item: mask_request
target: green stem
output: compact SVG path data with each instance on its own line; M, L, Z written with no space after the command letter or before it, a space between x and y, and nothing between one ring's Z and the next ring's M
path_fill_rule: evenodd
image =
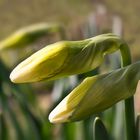
M136 140L136 135L135 126L135 122L134 107L134 98L133 96L129 98L124 101L125 103L125 115L126 131L126 139L129 140ZM124 67L131 64L131 57L128 45L127 44L123 44L120 48L122 59L122 67Z
M93 126L93 121L92 117L89 118L83 121L83 124L84 128L83 126L84 136L84 140L93 140L93 128L92 130Z

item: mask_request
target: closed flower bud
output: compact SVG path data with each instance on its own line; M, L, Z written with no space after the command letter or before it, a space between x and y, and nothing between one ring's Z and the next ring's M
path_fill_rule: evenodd
M49 118L50 122L55 123L59 123L72 121L76 121L84 119L96 113L98 113L110 107L121 100L127 99L128 98L134 94L136 89L137 84L140 78L140 62L133 64L121 69L119 69L107 74L103 74L87 78L77 87L59 103L57 107L50 113Z
M61 28L60 26L56 24L52 24L40 23L41 24L32 25L21 29L17 31L7 38L1 42L0 43L0 50L11 49L16 48L23 47L33 42L39 38L50 33L57 32L58 32L62 29Z
M64 41L49 45L46 47L37 52L22 62L13 70L10 76L11 80L16 83L33 82L34 82L46 79L47 80L53 80L58 78L67 76L75 74L78 74L90 71L90 70L94 69L102 63L104 55L108 54L120 49L121 45L125 43L119 37L112 34L104 34L92 38L80 41Z

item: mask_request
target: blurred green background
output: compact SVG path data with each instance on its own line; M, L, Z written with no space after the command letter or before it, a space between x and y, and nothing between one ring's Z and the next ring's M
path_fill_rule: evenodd
M20 62L36 51L51 43L61 40L78 40L95 36L104 33L112 32L124 38L129 45L132 55L133 61L136 61L140 59L139 45L140 43L139 36L140 38L140 20L139 16L140 10L140 4L138 0L133 1L131 0L120 0L116 1L108 0L58 0L60 1L52 0L29 0L31 1L23 0L0 0L0 27L1 31L0 36L1 41L6 38L18 29L31 25L41 23L55 23L61 25L63 29L63 35L58 32L51 32L41 37L31 44L24 48L19 46L15 49L6 50L0 52L0 140L94 140L93 121L96 115L86 120L74 123L53 125L49 123L48 118L49 113L61 100L64 97L86 76L108 71L120 67L119 53L116 53L107 57L105 63L98 69L89 73L62 79L50 82L44 82L46 81L30 84L12 84L9 79L9 75L13 68ZM114 140L121 140L125 139L124 125L123 121L124 113L123 103L121 102L102 113L98 114L102 119L109 133L109 139ZM137 89L136 99L135 102L136 112L140 111L139 95L138 93L139 89Z
M140 9L140 5L138 0L133 1L131 0L117 0L119 1L106 0L59 0L59 2L54 0L29 0L31 1L23 0L13 0L9 2L8 0L1 0L0 3L0 24L1 30L0 39L2 39L17 29L30 24L47 21L45 22L60 22L66 25L67 28L73 26L77 26L82 22L86 22L87 20L87 16L95 11L97 3L100 3L104 5L109 15L119 15L121 18L123 22L123 28L125 37L132 45L131 44L133 50L138 50L140 33L139 32L140 24L139 17ZM138 51L133 52L138 56Z

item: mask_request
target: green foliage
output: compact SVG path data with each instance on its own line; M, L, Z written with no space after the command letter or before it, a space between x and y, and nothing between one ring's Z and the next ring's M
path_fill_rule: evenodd
M137 132L137 138L136 136L137 140L139 140L140 138L140 115L138 113L136 120L136 132L137 130L136 134Z
M95 140L109 140L109 136L105 127L103 123L99 118L95 118L93 128L94 133L93 131L94 139Z

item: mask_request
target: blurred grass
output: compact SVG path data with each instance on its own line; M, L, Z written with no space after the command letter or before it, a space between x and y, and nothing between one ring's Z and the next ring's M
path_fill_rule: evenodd
M7 0L1 0L0 3L0 24L1 30L0 39L2 39L14 31L19 28L33 23L46 21L49 22L55 22L53 21L62 22L68 25L73 24L77 24L87 17L86 16L92 12L93 12L97 2L103 3L107 8L109 13L116 15L118 15L122 18L123 22L124 34L125 40L131 45L131 49L135 60L139 59L139 52L138 54L140 40L139 42L140 32L139 30L140 26L140 18L139 20L140 7L139 0L131 1L133 0L122 0L114 1L110 0L98 1L87 0L58 0L60 1L52 0L31 0L29 1L25 0L23 1L15 0L9 3L9 1ZM124 7L125 5L125 9L124 11Z
M107 7L112 13L120 15L123 21L124 35L125 38L128 43L130 44L132 55L135 61L139 59L140 59L139 51L140 47L139 46L140 42L139 37L140 39L140 20L139 16L140 10L140 5L139 0L131 1L133 0L119 0L115 1L109 0L105 0L105 3Z
M11 33L15 30L23 26L25 26L33 23L46 21L49 22L60 22L67 23L67 24L71 21L75 21L80 18L85 16L88 12L92 6L91 6L89 2L85 0L76 0L78 1L70 0L58 0L60 1L52 0L29 0L31 1L23 0L24 1L15 0L11 1L9 5L9 0L1 0L0 3L0 23L1 31L0 38L6 37L9 33Z

